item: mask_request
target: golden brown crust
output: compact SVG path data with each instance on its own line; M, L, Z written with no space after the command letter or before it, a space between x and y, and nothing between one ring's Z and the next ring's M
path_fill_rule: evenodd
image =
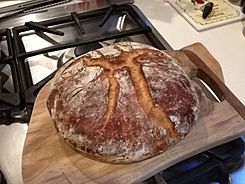
M155 49L143 48L141 44L133 43L117 43L117 44L91 52L75 60L71 61L64 65L54 78L47 104L50 113L60 134L66 139L69 144L84 155L102 161L112 163L129 163L139 161L156 155L162 152L169 146L174 144L184 137L189 131L197 117L199 109L198 105L198 101L195 91L188 78L174 59L170 57L163 52Z

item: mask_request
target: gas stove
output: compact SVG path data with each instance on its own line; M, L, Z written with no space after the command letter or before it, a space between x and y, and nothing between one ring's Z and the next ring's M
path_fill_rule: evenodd
M25 15L20 17L8 19L0 22L1 27L6 28L0 31L1 52L0 71L0 124L8 124L17 122L29 122L36 96L41 88L52 78L57 70L66 62L70 59L92 50L117 42L124 41L133 41L151 45L162 50L170 50L171 48L164 38L159 34L137 7L128 1L117 3L113 3L113 1L82 1L76 4L63 6ZM229 183L229 173L238 168L243 162L244 143L242 139L238 139L229 143L207 151L160 172L157 176L163 177L169 183L174 184L201 183L208 183L212 182ZM160 183L154 177L148 179L143 183Z

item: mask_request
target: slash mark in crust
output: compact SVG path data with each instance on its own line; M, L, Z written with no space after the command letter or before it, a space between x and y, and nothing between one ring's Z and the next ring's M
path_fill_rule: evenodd
M152 120L160 126L166 129L167 133L171 138L175 138L178 136L174 128L174 126L169 119L167 115L162 108L156 105L152 96L151 95L148 83L141 68L141 64L137 62L137 57L138 57L148 52L149 54L153 51L149 49L136 49L133 51L128 52L120 50L118 50L122 53L118 56L113 58L106 58L104 55L100 58L96 58L94 59L86 57L84 60L84 65L89 66L98 66L104 68L107 73L109 80L108 105L107 109L103 117L104 123L103 127L105 128L108 124L117 106L118 98L119 98L120 86L115 76L115 74L118 70L122 70L125 66L129 69L135 92L139 103L142 108L147 115ZM114 62L119 61L121 62Z

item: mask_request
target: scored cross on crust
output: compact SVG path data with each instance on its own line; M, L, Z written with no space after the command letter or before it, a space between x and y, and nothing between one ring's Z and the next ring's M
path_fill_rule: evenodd
M115 76L116 72L122 69L128 70L134 86L138 102L146 114L155 122L167 130L168 134L171 138L176 138L177 136L173 125L170 121L168 117L162 108L155 103L150 93L148 85L141 68L141 64L137 62L137 56L144 57L144 55L163 55L161 52L148 49L136 49L130 52L121 51L121 53L119 56L112 58L106 58L101 52L97 51L101 56L101 58L93 59L91 57L87 57L81 58L83 61L85 66L98 66L104 68L108 76L110 85L108 95L108 108L103 118L104 120L104 128L108 123L111 116L115 110L118 101L120 86ZM118 47L113 47L118 50Z

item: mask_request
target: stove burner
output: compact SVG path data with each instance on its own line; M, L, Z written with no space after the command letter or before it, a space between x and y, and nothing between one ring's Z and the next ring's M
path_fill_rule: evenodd
M74 51L76 57L77 57L90 51L95 50L103 47L102 46L100 43L96 42L95 43L91 43L86 45L82 45L77 47L76 48Z

